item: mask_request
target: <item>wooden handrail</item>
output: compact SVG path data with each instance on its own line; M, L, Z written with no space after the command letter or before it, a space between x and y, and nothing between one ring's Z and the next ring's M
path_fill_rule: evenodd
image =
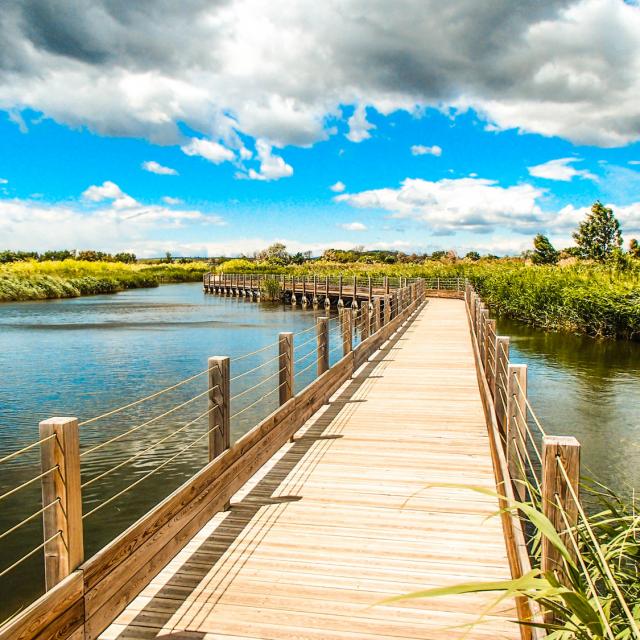
M216 409L216 420L226 425L218 439L210 445L215 455L206 465L141 518L80 566L68 565L71 572L50 590L0 628L0 640L31 640L52 636L60 640L92 640L98 636L214 514L227 508L231 498L360 367L396 332L426 304L424 283L419 280L415 284L416 295L411 294L411 302L391 320L385 313L385 321L373 326L377 329L349 351L335 364L321 373L318 377L299 393L288 397L281 396L282 405L233 444L229 445L228 358L214 358L209 389L210 400L222 392L225 398L222 409ZM293 363L292 349L289 345L290 334L280 334L280 358ZM318 355L326 354L327 322L318 324ZM237 286L239 278L224 274L221 279L230 286ZM353 310L345 309L342 313L351 318ZM81 499L78 485L75 501Z

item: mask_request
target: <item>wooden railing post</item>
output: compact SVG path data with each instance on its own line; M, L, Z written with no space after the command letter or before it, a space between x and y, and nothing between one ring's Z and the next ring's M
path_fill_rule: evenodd
M369 302L368 300L362 303L361 310L361 340L364 341L369 337L370 333L370 315Z
M279 401L281 406L294 396L294 372L293 337L293 333L289 332L279 333Z
M40 440L48 439L40 445L42 473L55 467L56 470L42 477L41 482L43 507L57 501L56 505L44 511L43 516L44 541L54 537L44 546L45 572L45 587L47 591L51 589L79 566L84 560L79 442L78 420L74 417L54 417L39 423Z
M384 276L384 288L385 294L389 294L390 287L389 286L389 280L388 276Z
M230 358L226 356L216 356L208 359L208 366L209 370L208 383L209 392L208 397L208 407L209 459L212 460L221 454L230 447Z
M368 303L370 304L372 301L372 281L371 276L368 276Z
M318 317L316 324L317 348L317 375L319 376L329 369L329 317Z
M374 316L373 331L378 332L381 327L381 314L382 310L381 297L377 295L374 299Z
M576 527L578 515L578 507L572 496L561 466L563 466L575 495L579 498L580 460L580 444L574 437L558 436L544 436L542 458L542 500L543 512L551 522L572 557L577 560L567 527ZM543 572L553 571L562 582L567 583L562 557L556 548L546 537L542 535L541 554L541 567Z
M352 351L352 323L353 315L350 309L343 309L340 316L341 320L343 347L343 356L345 356Z
M527 435L524 420L527 410L526 404L527 384L527 365L510 365L508 367L507 404L506 450L507 461L511 478L514 482L514 489L520 500L524 500L526 496L526 488L524 484L526 480L525 466L526 462L526 453L525 448Z
M496 336L495 359L495 389L494 394L496 415L498 424L504 436L506 432L506 424L508 389L509 346L510 342L510 338L505 336Z
M383 326L388 325L391 319L391 307L392 295L385 295L383 314Z
M484 363L485 371L488 383L491 390L494 391L495 363L493 357L495 350L496 320L487 318L485 324L485 339L484 352L485 358Z

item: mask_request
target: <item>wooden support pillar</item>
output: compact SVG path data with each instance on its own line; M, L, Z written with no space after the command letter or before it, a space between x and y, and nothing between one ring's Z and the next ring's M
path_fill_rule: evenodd
M550 520L565 546L575 561L577 557L567 529L567 522L570 527L575 527L578 517L578 507L573 497L561 467L563 467L575 495L579 498L580 460L580 444L574 437L558 436L544 436L542 456L542 503L544 515ZM543 572L553 571L561 582L568 584L561 555L556 548L546 537L542 535L541 552L541 567ZM578 537L574 530L573 536Z
M526 400L527 388L527 365L508 365L507 403L506 452L506 456L511 478L514 482L514 489L518 499L523 501L526 497L526 490L524 484L526 477L525 469L526 465L526 425L524 421L527 414Z
M84 560L79 442L78 420L74 417L54 417L39 423L40 440L51 438L40 444L42 473L56 467L56 470L42 477L41 482L43 507L57 501L56 505L49 508L43 513L43 526L44 540L55 537L44 546L45 574L45 587L47 591L51 589L77 568Z
M294 396L294 356L293 333L289 332L279 333L279 358L278 362L279 368L278 386L279 392L279 401L280 407ZM289 442L294 442L294 436L291 435Z
M343 309L340 316L341 322L343 346L343 356L345 356L352 351L352 327L353 315L351 311L346 309Z
M343 289L342 275L340 275L338 281L338 307L343 306L344 303L342 299Z
M353 297L352 306L356 306L357 304L357 276L353 276Z
M317 375L319 376L329 369L329 317L318 317L316 323L317 349Z
M494 382L494 396L496 415L499 427L503 436L506 434L506 418L507 412L506 401L508 397L508 390L507 388L508 382L509 350L510 338L505 336L496 336L495 352L496 374Z
M315 306L318 302L318 290L317 275L313 275L313 298L312 302Z
M368 276L368 297L367 297L369 305L372 301L372 281L371 276Z
M485 349L487 328L486 323L488 319L488 311L483 304L480 310L478 332L478 344L480 352L480 358L484 369L486 361L486 356Z
M388 325L391 319L391 315L392 297L391 295L385 295L384 305L384 309L383 311L384 315L383 324L384 326Z
M289 332L279 333L279 401L281 406L294 396L294 369L293 346L293 333Z
M385 294L389 294L389 281L388 276L384 276L384 280L383 285L384 283L384 288Z
M212 460L221 454L230 447L230 358L225 356L218 356L208 358L208 366L209 370L208 383L209 392L208 397L208 407L209 459Z
M368 301L362 304L361 311L361 341L365 340L369 337L370 333L370 322L369 303Z
M494 361L495 349L496 319L487 319L485 325L484 355L485 357L484 364L487 380L490 388L493 392L495 385L494 386L495 368L495 359Z
M374 308L373 312L374 314L373 331L378 332L381 326L381 314L382 310L381 297L377 295L374 299Z

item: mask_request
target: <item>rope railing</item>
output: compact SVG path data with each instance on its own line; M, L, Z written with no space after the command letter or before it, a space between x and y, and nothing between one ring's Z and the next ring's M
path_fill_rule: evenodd
M0 534L0 541L6 537L23 526L37 517L42 514L53 506L60 503L60 498L56 498L56 499L40 509L35 512L7 530L6 530Z
M575 506L582 521L584 527L590 539L597 556L600 560L603 578L608 581L620 605L626 616L630 626L637 638L640 638L640 629L632 612L622 593L610 567L603 549L595 534L567 471L567 470L560 456L556 456L555 460L563 478L570 496Z
M197 417L189 421L181 427L171 432L167 435L144 449L116 465L84 482L79 486L83 489L108 476L117 470L120 469L143 456L165 442L192 426L204 417L208 415L217 408L215 404Z
M220 425L215 425L185 447L181 448L178 452L144 475L88 512L82 515L83 520L87 518L114 501L148 478L156 473L161 469L165 467L171 462L179 457L186 451L194 446L203 439L211 434L215 430L220 428Z
M374 300L360 300L350 308L348 299L341 315L329 313L301 331L280 334L279 339L255 350L230 358L222 357L210 358L208 367L166 387L79 422L74 418L56 418L40 423L42 438L0 458L0 464L40 449L42 460L63 461L1 494L0 501L40 482L43 496L49 496L46 504L25 515L0 534L0 542L45 515L43 527L43 542L0 572L0 578L43 549L48 553L46 575L56 567L57 575L66 575L75 568L65 563L75 542L68 539L71 531L83 532L82 522L110 505L182 456L205 439L209 438L209 461L213 461L231 447L230 424L242 416L252 419L275 405L281 406L298 393L295 388L302 381L308 386L338 361L344 361L341 355L355 351L363 340L386 328L389 321L406 319L408 311L417 310L425 297L423 281L416 287L410 279L401 278L389 295L381 295ZM80 450L80 429L131 409L137 420L122 431ZM152 413L146 404L205 376L207 388L179 401L174 399L170 406ZM120 446L110 461L91 457L111 445L131 439L137 449L140 443L131 437L140 432L144 443L139 450L129 451ZM50 553L46 546L62 534L63 540L60 556ZM198 424L209 419L208 428L188 442ZM356 287L375 287L376 279L355 281ZM355 282L345 277L342 282L345 297ZM88 497L87 510L82 514L83 490ZM195 402L208 401L207 407L196 411ZM247 369L231 375L231 370L244 364ZM378 285L396 285L388 279L380 279ZM116 492L107 497L100 494L109 487ZM155 466L136 477L147 464ZM126 421L118 416L117 425ZM239 389L231 395L232 385ZM264 361L250 362L251 357Z
M19 450L13 452L0 458L0 464L4 463L17 457L37 447L56 437L52 435L45 438L39 440L28 445L24 447Z
M212 390L208 389L207 390L196 395L181 403L172 407L168 410L163 412L144 422L129 429L128 430L90 448L80 453L81 458L97 451L108 445L118 441L145 427L150 425L167 416L172 414L190 404L196 400L209 394Z
M53 472L59 469L59 465L55 465L55 466L43 472L11 489L0 495L0 501L1 501L38 481L46 477Z
M12 564L1 571L0 572L0 577L2 577L11 571L33 555L55 539L63 533L59 530L53 535L49 537L26 554Z
M605 587L619 607L631 636L640 640L640 631L631 607L617 581L606 550L602 546L580 499L577 488L580 481L579 443L572 437L550 436L528 397L526 385L526 365L514 365L509 357L509 339L498 334L489 318L488 311L474 290L468 284L465 293L470 325L478 347L480 369L485 372L489 394L492 400L498 428L499 442L505 454L507 476L520 500L527 493L534 507L542 510L570 551L595 608L606 637L612 640L616 637L609 622L609 611L603 608L600 596ZM527 528L521 528L528 537L532 527L540 538L540 552L533 560L539 563L543 572L553 571L562 583L574 574L560 552L545 534L530 520ZM556 623L558 611L552 607L545 612L545 622ZM578 625L570 616L563 624ZM588 547L591 556L588 560L582 551ZM534 539L529 537L528 546ZM599 575L591 574L595 569Z

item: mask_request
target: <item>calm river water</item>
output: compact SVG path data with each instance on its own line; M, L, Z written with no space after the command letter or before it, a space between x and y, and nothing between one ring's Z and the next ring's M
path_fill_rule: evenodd
M277 406L277 333L283 331L301 332L314 326L316 316L324 312L203 295L200 284L182 284L110 295L66 300L0 305L0 457L38 439L38 421L54 415L72 415L83 421L164 388L205 369L208 355L238 356L272 345L248 358L232 360L232 376L261 367L232 383L232 394L243 394L232 403L232 413L247 408L231 421L234 440ZM589 470L605 483L622 490L640 485L640 343L606 342L533 330L516 323L501 321L499 332L512 337L512 361L528 363L530 400L550 433L576 435L583 445L583 458ZM96 481L82 488L86 555L91 555L207 462L206 399L200 397L179 410L147 423L206 390L206 375L133 408L81 426L82 482ZM0 617L11 614L43 590L42 550L0 578ZM37 517L0 541L0 573L42 541L41 517ZM39 481L0 502L0 534L37 510L40 504ZM39 452L35 449L0 466L0 494L39 474ZM313 330L296 337L296 386L299 390L315 377ZM168 460L163 468L95 513L91 511ZM134 433L93 452L87 450L141 424ZM331 333L332 363L340 354L338 334ZM134 456L134 460L102 477L97 477ZM259 388L246 391L261 380Z

